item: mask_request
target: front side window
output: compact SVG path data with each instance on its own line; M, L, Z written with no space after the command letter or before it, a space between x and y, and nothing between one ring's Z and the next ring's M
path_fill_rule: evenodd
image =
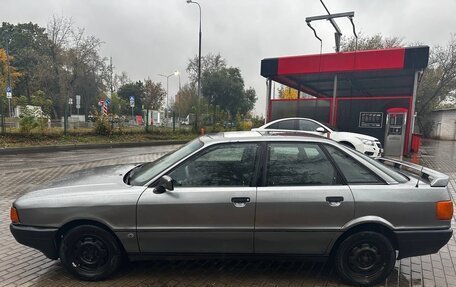
M130 177L128 181L130 185L143 185L145 184L155 177L161 172L168 168L172 165L194 152L203 147L203 143L197 138L187 144L181 148L153 162L145 164L130 172Z
M266 128L269 129L279 129L292 130L296 130L295 123L297 122L293 120L282 120L284 121L280 121L273 124Z
M289 186L312 185L332 185L339 184L340 180L336 170L318 144L314 143L272 143L268 145L267 186Z
M255 165L258 147L258 143L238 143L234 144L225 144L209 147L208 150L189 159L175 169L169 174L174 181L176 187L181 187L240 186L250 186L254 176Z
M348 183L353 183L376 184L382 184L383 182L371 171L349 155L333 146L327 145L325 146L329 153L336 163L345 177Z

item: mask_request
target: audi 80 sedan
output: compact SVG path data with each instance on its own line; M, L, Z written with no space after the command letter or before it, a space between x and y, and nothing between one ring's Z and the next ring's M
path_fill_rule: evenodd
M81 171L64 177L42 189L31 192L17 199L11 207L11 231L18 242L42 251L48 258L61 260L63 266L71 273L82 280L103 280L117 270L124 256L132 260L181 256L245 256L260 257L319 256L332 258L338 274L349 283L359 285L373 285L385 279L393 269L396 259L434 253L447 243L452 235L450 224L453 213L453 204L447 189L448 177L434 170L403 162L386 159L376 160L328 139L312 136L269 135L257 132L232 132L203 136L192 141L176 151L153 162L139 165L110 166Z

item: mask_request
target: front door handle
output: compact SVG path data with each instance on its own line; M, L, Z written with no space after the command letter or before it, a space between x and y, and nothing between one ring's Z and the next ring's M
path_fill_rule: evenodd
M250 198L248 197L233 197L232 199L231 197L231 202L234 203L246 203L250 202Z
M335 207L340 206L341 202L345 201L344 200L344 197L340 196L329 196L325 198L327 199L326 200L330 206Z
M248 197L235 197L231 198L231 200L232 204L233 203L235 207L244 207L249 201L250 203L250 198Z

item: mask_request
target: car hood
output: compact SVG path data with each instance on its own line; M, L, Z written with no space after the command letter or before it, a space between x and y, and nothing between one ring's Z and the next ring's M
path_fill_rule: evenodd
M348 132L338 132L334 131L333 133L337 133L339 136L344 137L353 137L365 139L374 141L378 141L378 139L374 137L363 134Z
M85 196L89 197L99 192L104 192L104 193L117 190L126 189L131 187L123 182L124 174L136 166L132 164L120 165L100 167L82 170L72 173L66 175L39 187L36 191L29 192L18 199L17 202L25 201L31 199L35 199L49 200L54 198L71 197L77 195L81 197Z
M42 189L55 188L62 187L64 188L77 186L82 185L92 185L96 186L105 185L111 185L121 183L123 184L123 178L125 174L137 165L131 164L127 165L119 165L105 166L87 169L82 170L71 173L58 178L40 187Z

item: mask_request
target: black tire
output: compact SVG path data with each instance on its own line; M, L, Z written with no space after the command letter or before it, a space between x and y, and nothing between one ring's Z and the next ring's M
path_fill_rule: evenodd
M60 260L66 269L77 278L88 281L95 281L102 280L108 277L118 269L122 260L122 251L117 241L111 233L102 228L91 225L81 225L72 229L65 234L61 242L59 250L60 254Z
M363 231L349 236L340 244L336 252L335 261L336 270L340 277L351 284L361 286L371 286L380 283L385 280L394 268L396 257L395 251L389 239L379 233L370 231Z

